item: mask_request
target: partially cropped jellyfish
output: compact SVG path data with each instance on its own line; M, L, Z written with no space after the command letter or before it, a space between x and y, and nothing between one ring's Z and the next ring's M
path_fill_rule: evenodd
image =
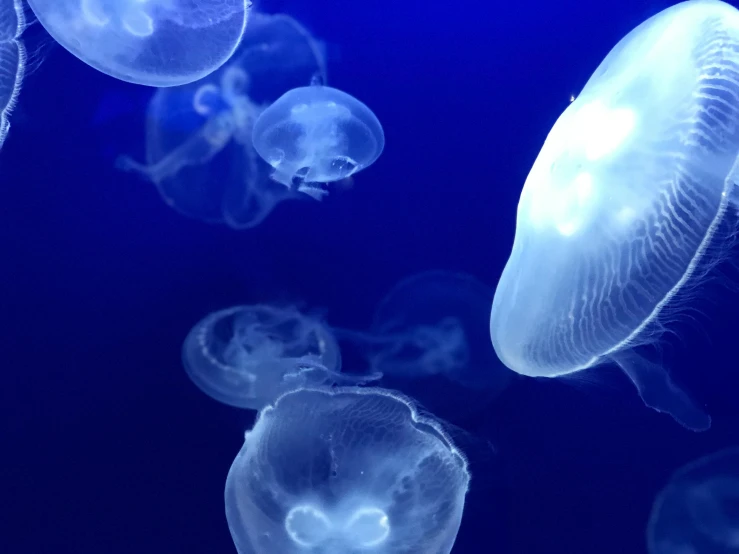
M146 164L142 164L124 155L118 161L118 168L138 173L155 184L165 202L181 214L206 222L224 224L235 229L251 228L261 223L277 204L288 199L309 198L303 194L288 190L269 179L270 168L258 156L252 145L252 129L254 122L263 109L290 88L316 80L326 81L325 59L320 44L295 20L283 14L269 15L253 12L237 54L221 69L203 80L184 86L157 90L148 108L147 119Z
M99 71L124 81L158 87L182 85L203 78L218 68L230 58L241 40L247 22L250 4L247 0L108 0L29 0L29 4L40 22L56 41L78 58Z
M666 487L660 492L653 506L647 530L648 554L736 554L739 550L739 448L730 448L702 458L687 465L676 472Z
M420 417L410 402L401 396L383 389L350 387L333 389L303 389L286 393L260 412L228 474L225 490L226 516L238 554L297 554L307 552L315 554L448 554L452 549L461 521L470 476L465 458L442 428L434 421Z
M338 345L329 328L318 319L304 314L292 307L283 308L269 305L235 306L212 313L196 324L189 333L183 345L183 364L191 380L207 395L220 402L237 407L256 410L275 399L284 392L307 385L342 384L359 384L377 379L379 375L358 376L340 373L341 357Z
M290 189L295 189L319 196L327 192L323 185L347 178L373 163L380 155L384 147L384 132L378 119L368 107L349 94L322 84L313 84L288 91L264 111L253 125L253 141L256 151L273 169L272 178Z
M334 327L334 333L345 348L354 347L367 362L371 371L381 374L383 386L400 390L418 400L425 408L446 419L461 419L487 404L506 388L514 374L497 359L488 337L489 307L493 297L493 291L470 275L437 270L424 272L403 280L388 293L376 309L373 323L367 332Z
M698 431L710 428L711 419L657 363L645 360L635 348L653 344L664 328L664 315L674 312L688 287L716 261L717 249L708 249L729 206L735 207L739 137L739 11L718 0L692 0L668 8L637 27L616 45L552 128L526 180L518 207L516 233L512 251L495 293L490 322L491 338L499 358L514 371L527 376L558 377L613 361L631 378L646 405L668 414L688 429Z
M9 116L16 103L20 91L26 64L26 54L24 45L20 40L20 36L25 28L26 22L22 3L18 0L0 0L0 148L4 142L9 130L10 125Z

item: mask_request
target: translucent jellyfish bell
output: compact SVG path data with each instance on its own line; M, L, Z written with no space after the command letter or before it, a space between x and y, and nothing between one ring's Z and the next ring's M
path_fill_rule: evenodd
M647 531L648 554L694 553L699 554L736 554L739 550L739 448L731 448L702 458L687 465L675 473L666 487L660 492L653 506Z
M97 70L121 80L139 84L161 87L180 85L198 80L213 72L230 58L240 41L246 25L250 4L247 0L100 0L30 0L29 4L41 23L51 36L74 55Z
M420 417L411 403L399 395L380 389L351 387L334 389L303 389L286 393L260 412L228 474L225 491L226 513L231 534L239 554L297 554L305 552L316 554L448 554L452 549L460 525L470 477L464 456L436 422Z
M492 341L499 358L514 371L527 376L556 377L612 361L618 363L634 383L646 405L666 413L691 430L706 430L712 420L675 384L664 369L637 356L633 347L650 343L659 333L659 315L667 305L674 310L675 296L702 264L711 264L707 248L735 192L739 134L739 11L717 0L693 0L670 7L634 29L606 57L577 97L554 124L525 182L519 203L514 246L495 293L490 324Z
M18 0L0 0L0 148L4 142L10 127L9 115L17 101L25 71L26 59L25 47L19 38L25 28L26 24L22 3Z
M232 307L212 313L196 324L188 335L183 346L183 364L190 378L207 395L225 404L248 409L258 409L284 392L303 386L335 383L354 384L374 380L380 376L354 376L340 373L341 359L339 348L330 330L319 320L305 315L293 308L282 308L266 305Z
M291 189L295 187L305 191L313 189L320 195L324 190L320 185L342 180L370 165L379 157L384 147L384 134L380 122L369 108L347 93L321 84L297 88L287 92L264 111L257 120L253 129L253 141L256 151L274 170L271 178Z
M224 67L202 80L185 86L157 90L149 106L147 117L146 165L124 156L119 159L118 168L138 173L155 184L165 202L183 215L211 223L225 224L236 229L251 228L261 223L277 204L285 200L308 197L280 186L269 179L270 168L256 153L252 145L252 126L262 110L286 91L314 79L326 81L325 59L320 44L295 20L283 14L269 15L252 12L238 52Z
M390 291L376 309L373 323L368 332L334 328L337 339L353 344L367 360L371 371L383 374L383 385L401 390L417 399L424 407L447 419L463 417L466 413L488 403L508 386L514 374L500 363L489 341L488 330L489 308L494 292L472 276L444 271L427 271L403 280Z

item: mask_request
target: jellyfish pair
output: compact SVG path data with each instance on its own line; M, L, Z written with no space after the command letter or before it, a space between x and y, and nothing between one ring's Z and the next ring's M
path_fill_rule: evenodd
M128 82L159 87L181 85L203 78L224 64L233 54L243 35L248 19L250 4L247 0L93 0L30 0L29 4L40 22L56 41L78 58L99 71Z
M378 374L357 375L341 373L341 353L332 332L317 318L303 314L295 308L260 304L248 306L237 306L212 313L196 324L185 339L183 347L183 363L188 375L198 388L217 401L240 408L258 410L284 393L301 387L340 384L360 384L378 379Z
M22 2L18 0L0 0L0 148L4 142L10 127L9 115L16 103L21 87L26 65L26 54L24 44L20 41L20 37L26 25Z
M739 448L730 448L702 458L687 465L675 473L666 487L660 492L653 506L647 531L648 554L734 554L739 551Z
M493 291L470 275L437 270L424 272L402 280L385 297L376 309L372 325L365 331L342 328L333 329L340 342L357 350L367 362L370 371L381 374L383 386L404 391L432 412L446 419L463 419L486 405L507 388L513 374L499 362L489 341L487 327Z
M138 173L155 184L165 203L183 215L209 223L224 224L235 229L251 228L261 223L281 201L305 197L269 180L270 169L258 156L252 145L252 128L260 112L287 90L315 80L326 81L325 61L321 46L295 19L282 14L270 15L253 12L237 54L222 68L206 78L188 85L158 90L149 104L147 117L146 163L142 164L125 155L118 160L118 168Z
M150 103L147 116L147 164L141 164L126 156L119 158L118 168L136 172L155 184L166 203L182 214L205 222L223 224L235 229L252 228L261 223L280 202L291 199L322 198L327 191L320 184L296 182L280 183L270 178L274 168L260 158L255 146L262 143L261 135L253 132L260 115L266 113L267 120L279 125L280 120L270 105L287 93L309 83L314 83L310 91L334 91L318 84L326 82L325 58L320 44L295 20L283 14L271 15L253 13L237 55L222 69L205 79L186 86L159 90ZM319 164L336 155L336 149L348 148L362 139L353 137L350 141L337 141L334 148L320 148L320 140L311 155L312 163ZM338 180L348 178L361 167L357 166L332 174ZM287 142L302 140L302 133L282 137L283 149L288 150ZM320 102L308 112L322 109ZM362 152L353 156L365 161ZM332 128L324 134L329 137Z
M420 417L411 403L402 396L380 389L351 387L331 389L302 389L286 393L260 412L228 474L225 490L226 516L238 554L296 554L306 552L317 554L450 554L459 529L470 478L466 460L441 427L435 421Z
M739 144L739 10L717 0L691 0L668 8L635 28L613 48L576 98L554 124L526 180L519 203L514 244L495 293L490 320L491 340L500 359L518 374L537 377L558 377L613 361L630 377L647 406L668 414L689 430L709 429L712 418L683 391L663 367L644 356L639 347L653 344L663 330L660 316L675 310L687 289L716 259L709 247L728 207L735 206Z

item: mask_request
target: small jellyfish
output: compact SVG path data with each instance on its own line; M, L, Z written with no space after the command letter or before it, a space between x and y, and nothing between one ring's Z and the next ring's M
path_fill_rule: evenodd
M25 71L26 63L26 53L24 45L19 38L26 26L26 22L22 3L18 0L0 0L0 147L2 147L9 130L10 125L9 116L17 101Z
M191 380L207 395L220 402L237 407L256 410L278 397L282 393L302 386L329 383L352 384L375 380L380 376L356 376L340 373L341 357L338 345L331 331L319 320L303 314L294 308L280 308L268 305L234 306L212 313L196 324L189 333L183 345L183 364Z
M151 86L164 87L186 84L205 77L226 62L234 52L242 37L248 18L250 3L246 0L103 0L29 0L29 4L42 25L57 42L78 58L99 71L124 81Z
M525 182L518 207L515 241L495 294L490 321L491 338L498 356L508 367L525 376L557 377L607 363L617 363L633 382L646 405L673 418L689 430L708 430L712 419L674 381L663 367L647 359L644 349L654 345L664 329L664 315L675 312L688 289L716 262L719 249L709 248L729 206L736 210L737 156L739 152L739 10L717 0L693 0L670 7L638 26L619 42L599 66L580 93L554 124Z
M427 271L403 280L388 293L376 309L373 323L368 331L333 328L334 332L342 345L354 346L367 361L371 370L383 375L383 386L401 390L415 399L432 412L446 419L463 419L485 405L506 389L515 374L499 362L489 341L488 330L489 309L494 292L472 276L444 271Z
M653 506L647 530L648 554L736 554L739 550L739 448L730 448L702 458L683 467L674 474L668 484L657 497Z
M236 230L257 227L281 201L308 197L280 186L269 179L270 167L258 157L252 145L252 126L262 110L287 90L315 79L326 81L325 57L320 44L295 20L283 14L269 15L253 12L238 52L224 67L204 79L188 85L157 90L149 106L147 116L146 164L142 164L124 155L116 162L120 169L136 172L155 184L166 204L183 215L209 223L224 224Z
M228 474L225 490L226 516L238 554L367 554L449 554L460 526L470 476L465 458L438 423L419 416L412 404L402 396L383 389L350 387L331 389L304 389L288 392L260 412Z
M289 90L264 111L255 122L253 130L253 141L256 151L273 169L272 178L290 189L295 189L320 196L327 192L323 185L345 179L373 163L380 155L384 147L384 134L380 122L369 108L347 93L319 84Z

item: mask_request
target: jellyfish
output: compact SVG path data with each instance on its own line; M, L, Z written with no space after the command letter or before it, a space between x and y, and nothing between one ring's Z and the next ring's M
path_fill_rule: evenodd
M462 419L486 405L505 390L515 374L502 365L496 356L488 337L489 308L493 297L493 291L473 277L465 274L435 270L420 273L403 280L392 288L376 309L373 322L369 330L363 331L341 328L332 328L346 352L352 346L367 361L371 371L382 374L383 386L398 389L411 396L426 408L445 419Z
M329 328L316 318L304 314L292 307L279 307L262 304L247 306L238 306L217 311L205 317L192 328L183 344L183 364L191 380L206 394L219 402L242 408L256 410L275 399L283 392L307 385L317 386L328 383L359 384L378 379L379 375L353 375L340 373L341 357L338 345Z
M420 417L411 402L399 394L384 389L350 387L330 389L301 389L288 392L260 412L228 474L225 490L226 516L238 554L296 554L306 552L317 554L449 554L460 526L470 475L465 457L437 422Z
M162 87L181 85L201 79L217 69L231 57L243 36L249 13L250 4L248 0L100 0L30 0L29 4L40 22L53 38L76 57L101 72L121 80L144 85Z
M490 321L491 338L499 359L519 374L537 377L557 377L615 361L633 382L646 405L673 418L689 430L700 431L710 428L711 418L645 350L654 345L665 327L663 317L675 311L688 288L715 262L716 249L708 249L735 193L739 147L739 11L718 0L693 0L670 7L633 29L605 58L577 97L554 124L525 182L519 201L514 245L495 292Z
M26 61L25 47L19 38L26 26L26 22L22 3L18 0L0 0L0 148L4 142L9 130L10 125L9 116L17 101L25 71Z
M320 196L328 191L323 185L345 179L373 163L380 155L384 146L384 134L380 122L368 107L347 93L321 84L291 89L261 113L253 128L253 141L256 151L273 169L272 178L291 190L295 189Z
M656 498L651 513L647 530L648 554L736 554L739 550L739 448L735 447L723 450L690 463L677 471Z
M190 85L157 90L149 106L147 118L146 164L142 164L122 155L117 164L120 169L136 172L156 185L165 203L183 215L209 223L224 224L237 230L258 226L281 201L310 197L276 184L269 179L270 168L258 156L252 145L252 124L265 107L290 88L315 80L326 81L325 57L320 44L295 20L283 14L269 15L253 12L237 54L223 68L206 78Z

